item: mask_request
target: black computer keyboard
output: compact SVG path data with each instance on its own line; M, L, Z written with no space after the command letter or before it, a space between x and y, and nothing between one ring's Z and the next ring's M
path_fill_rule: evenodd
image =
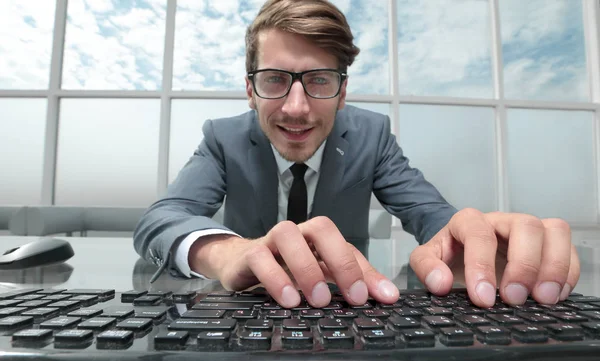
M113 290L81 289L27 289L0 294L0 348L16 355L78 355L83 358L93 353L95 359L115 359L138 358L145 354L171 355L198 360L295 359L422 359L555 359L567 357L571 359L600 359L600 298L573 293L568 299L555 305L541 305L530 299L522 306L510 307L499 300L494 307L486 309L475 307L469 300L465 290L456 289L444 297L437 297L423 290L400 290L400 300L394 304L379 304L371 300L359 307L350 307L339 293L334 293L331 304L321 309L312 308L304 301L294 309L282 309L262 288L247 292L183 293L136 291L117 293Z

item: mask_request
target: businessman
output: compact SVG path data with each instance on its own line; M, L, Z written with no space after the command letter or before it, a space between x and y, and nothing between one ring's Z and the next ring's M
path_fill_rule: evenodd
M204 139L168 189L167 194L148 209L134 232L135 248L140 255L176 276L218 278L227 289L241 290L261 283L283 307L295 307L300 301L299 289L313 307L323 307L332 300L326 281L335 282L350 305L364 304L369 296L381 302L392 303L399 297L397 288L369 264L366 255L368 243L368 212L371 195L375 195L386 210L401 220L404 228L421 244L411 253L410 264L418 277L433 294L442 295L450 290L455 279L464 278L471 302L486 308L495 304L497 288L504 302L522 305L530 294L541 303L551 304L567 297L579 279L579 260L570 238L570 227L560 219L539 219L531 215L494 212L485 214L474 209L455 210L417 169L411 167L391 132L388 117L346 105L347 70L359 52L345 17L334 5L322 0L270 0L265 3L246 33L246 89L250 111L230 118L205 121L203 129ZM223 225L210 219L224 203L225 210Z

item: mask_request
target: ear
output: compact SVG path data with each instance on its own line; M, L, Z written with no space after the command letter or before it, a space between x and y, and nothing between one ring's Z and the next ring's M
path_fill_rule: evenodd
M347 89L348 78L346 78L346 79L342 85L339 96L338 110L342 110L345 106L345 102L347 91L346 87Z
M246 87L246 94L248 98L248 104L251 109L256 110L256 106L253 95L253 89L251 81L249 80L247 76L245 77Z

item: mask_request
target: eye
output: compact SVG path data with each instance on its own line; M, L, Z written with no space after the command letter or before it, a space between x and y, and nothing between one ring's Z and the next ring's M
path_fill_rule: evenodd
M282 83L286 81L285 80L282 76L275 75L274 75L267 77L265 80L265 82L270 83L274 83L274 84L278 83Z

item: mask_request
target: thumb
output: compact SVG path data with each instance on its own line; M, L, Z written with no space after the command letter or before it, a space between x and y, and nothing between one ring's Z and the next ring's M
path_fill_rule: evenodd
M441 238L435 237L428 242L414 249L410 256L410 265L418 278L427 288L432 293L436 295L445 295L451 290L453 283L453 274L444 259L443 244Z

